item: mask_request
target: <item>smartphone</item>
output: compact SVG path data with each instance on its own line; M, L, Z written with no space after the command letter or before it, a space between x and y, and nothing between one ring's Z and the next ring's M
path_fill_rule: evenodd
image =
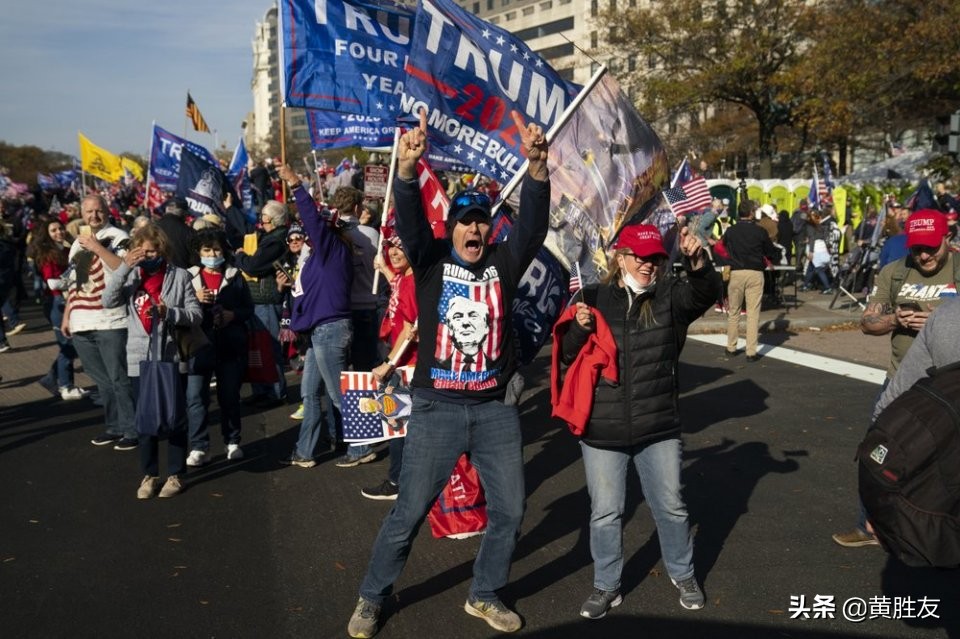
M293 273L286 268L282 263L278 261L274 261L273 265L276 270L282 272L292 284L295 280Z
M82 236L88 236L92 235L92 229L90 225L79 225L79 234Z
M915 312L921 311L920 305L916 302L905 302L907 303L902 303L898 305L900 310L909 311L917 311Z

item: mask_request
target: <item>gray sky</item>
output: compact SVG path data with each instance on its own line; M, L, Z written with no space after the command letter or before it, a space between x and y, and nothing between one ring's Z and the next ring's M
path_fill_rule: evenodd
M188 88L211 130L217 129L219 141L232 151L241 133L241 123L251 109L252 43L256 24L273 4L271 0L164 0L156 3L133 0L82 0L78 2L17 0L5 4L0 22L0 140L78 155L77 132L82 132L94 143L114 153L128 151L147 156L153 121L176 135L184 135L186 95ZM213 149L214 135L195 133L189 126L187 138Z

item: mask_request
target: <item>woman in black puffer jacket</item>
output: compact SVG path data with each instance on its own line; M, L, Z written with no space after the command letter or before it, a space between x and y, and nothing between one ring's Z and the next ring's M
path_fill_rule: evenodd
M602 284L584 289L578 299L575 320L562 338L559 355L566 365L573 362L596 328L594 313L599 312L609 326L617 346L619 383L614 387L602 379L594 392L594 406L581 441L588 490L591 498L590 542L594 565L594 591L581 607L581 615L596 620L622 601L619 591L622 566L622 525L628 465L634 464L656 523L666 570L680 591L680 603L687 609L701 608L705 599L696 580L692 560L693 544L680 486L681 452L677 372L679 356L689 324L711 307L719 294L721 283L698 239L683 228L679 244L687 277L680 279L673 277L658 229L650 224L624 227L616 244L610 273Z

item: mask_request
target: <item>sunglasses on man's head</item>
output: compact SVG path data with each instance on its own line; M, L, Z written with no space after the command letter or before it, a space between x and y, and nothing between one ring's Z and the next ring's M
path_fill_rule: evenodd
M479 191L473 190L466 190L456 195L451 202L449 212L450 216L455 217L457 212L469 206L480 206L488 211L492 208L492 203L488 195Z

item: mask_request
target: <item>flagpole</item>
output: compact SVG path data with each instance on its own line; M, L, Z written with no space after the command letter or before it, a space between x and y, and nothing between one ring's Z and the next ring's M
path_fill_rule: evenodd
M281 165L286 165L286 150L285 139L286 135L285 118L285 103L281 103L280 108L280 135L281 157ZM285 180L280 180L281 184L283 201L286 206L288 194L287 189L287 184Z
M383 242L383 227L386 223L392 194L392 187L395 176L400 137L401 137L400 126L396 126L395 129L394 139L391 151L391 160L389 166L388 176L381 215L381 222L379 226L379 240L377 245L378 255ZM375 269L371 294L376 294L378 290L380 271L379 269Z
M156 124L155 119L152 123L151 132L151 139L149 147L148 156L147 178L145 185L144 204L149 217L151 213L150 208L150 190L152 162L152 155L154 144Z
M607 70L606 65L601 65L582 90L563 112L560 117L546 133L546 139L549 144L570 119L576 110L586 98L589 93L599 82ZM499 200L492 209L492 214L496 214L501 205L517 187L522 179L529 160L525 159L523 164L501 191Z
M320 187L319 178L319 167L316 154L316 149L311 148L311 152L313 159L314 166L312 183L315 187L315 193L322 195Z

